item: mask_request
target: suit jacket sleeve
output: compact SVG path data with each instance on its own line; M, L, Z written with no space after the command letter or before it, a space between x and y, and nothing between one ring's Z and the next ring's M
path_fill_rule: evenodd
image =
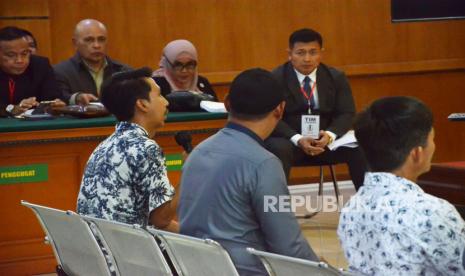
M69 103L69 99L70 99L73 93L71 86L66 75L65 71L69 70L69 68L67 68L65 64L58 64L60 65L55 65L54 70L56 78L57 83L62 95L63 100L67 103Z
M293 136L299 133L294 129L284 120L280 120L278 123L271 136L278 137L283 137L289 139ZM283 77L283 70L285 70L285 66L280 66L272 71L272 73L278 81L280 84L281 88L281 90L282 88L285 95L286 106L290 101L291 103L291 99L292 95L291 94L286 87L285 79Z
M337 73L333 74L334 82L336 90L335 105L331 117L332 117L331 122L325 130L335 133L338 137L343 135L350 129L352 125L352 121L355 113L355 106L350 85L347 78L345 74L337 70Z
M210 95L214 97L214 101L218 101L218 98L215 92L212 87L207 78L204 77L199 75L198 78L198 87L202 92Z
M42 101L43 100L53 100L58 98L59 99L64 100L64 98L58 87L58 85L53 69L50 64L48 59L46 59L41 66L42 68L39 70L43 70L44 74L43 78L40 85L40 90L38 96L38 100Z

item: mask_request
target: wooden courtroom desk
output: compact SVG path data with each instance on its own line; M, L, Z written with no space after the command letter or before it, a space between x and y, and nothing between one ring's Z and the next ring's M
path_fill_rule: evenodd
M460 162L453 162L432 164L430 171L419 177L417 182L425 192L446 200L455 206L465 220L465 161Z
M56 262L51 247L44 243L44 233L34 214L27 208L20 205L20 200L24 200L34 203L65 210L75 210L77 197L81 179L88 158L96 146L105 138L114 131L115 119L111 117L84 119L64 118L42 121L24 121L16 119L0 119L0 168L37 164L45 164L48 168L48 180L37 182L6 184L0 184L0 275L27 275L54 272ZM173 137L175 132L182 130L187 130L193 135L193 145L197 144L223 127L226 121L227 114L201 113L169 113L165 126L156 133L155 140L163 149L166 155L181 153L183 149L177 145ZM173 185L177 186L180 176L180 171L169 171L169 178Z

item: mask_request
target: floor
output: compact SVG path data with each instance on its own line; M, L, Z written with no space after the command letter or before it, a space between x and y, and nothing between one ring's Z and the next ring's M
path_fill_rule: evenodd
M348 265L342 250L336 233L338 218L338 213L321 213L312 218L309 222L304 222L301 226L304 235L318 256L331 265L337 268L342 268L346 269Z
M303 234L318 256L323 258L329 264L337 268L342 268L346 269L348 265L338 239L336 231L339 219L339 210L334 210L333 206L323 206L323 209L310 219L299 219L299 221ZM350 181L344 185L339 185L341 194L342 194L340 206L341 206L355 193L355 189ZM310 196L306 199L316 199L316 185L309 185L307 191L292 191L297 189L290 188L291 194L294 195L303 195ZM329 197L333 197L335 202L334 191L333 189L326 190L325 189L324 196ZM296 211L297 215L309 213L305 208L297 208ZM326 182L325 188L332 184ZM316 207L311 204L312 208Z

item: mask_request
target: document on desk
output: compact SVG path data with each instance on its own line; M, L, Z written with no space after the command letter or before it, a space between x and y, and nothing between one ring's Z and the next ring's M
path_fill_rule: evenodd
M220 102L206 101L201 101L200 103L200 107L208 112L215 113L227 113L224 103Z
M329 145L328 146L329 149L333 151L340 147L348 147L353 148L358 147L358 144L353 130L352 129Z

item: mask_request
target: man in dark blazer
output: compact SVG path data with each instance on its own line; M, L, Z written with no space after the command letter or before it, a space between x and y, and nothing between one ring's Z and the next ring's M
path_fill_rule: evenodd
M327 146L343 135L351 128L353 116L355 115L355 106L350 86L344 73L334 68L321 63L323 37L317 32L310 29L302 29L294 32L289 39L289 61L273 70L274 76L281 82L286 95L286 104L284 116L271 136L266 142L267 148L272 152L282 161L287 178L292 165L302 164L315 165L326 163L347 163L351 177L356 189L362 185L366 168L366 163L362 154L358 148L340 147L333 151L329 150ZM301 130L302 115L312 115L319 116L319 131L317 137L303 136Z
M61 94L58 88L52 68L49 62L48 58L35 55L31 55L28 42L25 38L24 30L11 26L0 29L0 117L15 116L39 105L40 101L52 101L51 106L65 106L64 102L60 100Z
M105 79L109 78L114 73L122 71L128 71L130 67L112 59L106 55L107 37L107 31L105 25L98 21L93 19L84 19L76 25L72 41L77 53L73 57L54 66L55 72L60 88L69 104L80 104L85 105L92 101L97 101L101 85Z

